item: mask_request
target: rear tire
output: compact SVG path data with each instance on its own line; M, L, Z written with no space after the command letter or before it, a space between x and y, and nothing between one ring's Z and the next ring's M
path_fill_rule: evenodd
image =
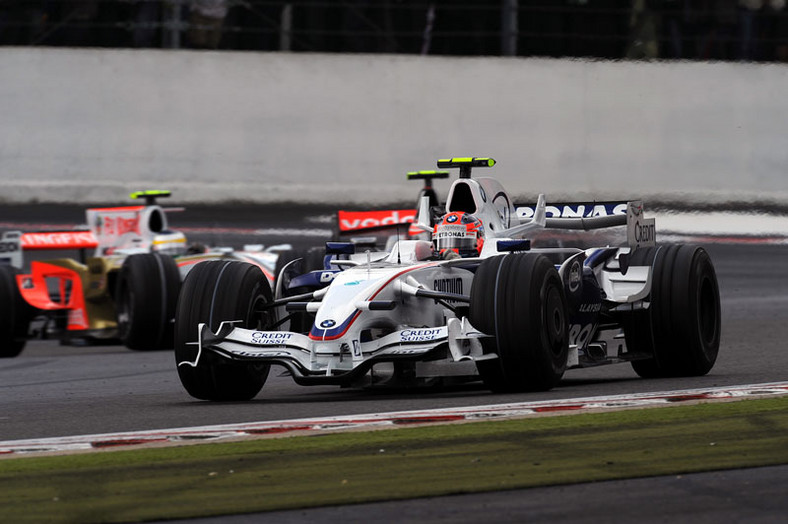
M173 258L156 253L132 255L125 259L118 276L116 294L118 333L123 344L130 349L141 350L172 349L174 344L174 329L173 322L181 283L179 270Z
M20 294L17 286L16 275L20 272L12 266L0 265L0 307L4 308L0 315L0 358L12 358L18 356L26 345L26 339L30 321L33 315L33 310Z
M707 374L715 363L718 354L721 330L721 319L718 283L713 265L707 252L699 246L687 245L669 245L658 248L649 248L636 251L630 263L634 265L651 265L653 273L649 309L628 314L623 323L627 346L630 351L649 353L652 357L642 360L635 360L631 364L637 374L645 378L687 376L699 376Z
M259 267L247 263L227 261L208 261L197 264L188 274L183 284L176 313L175 334L175 355L179 378L184 387L191 396L202 400L223 401L250 400L259 393L267 378L270 366L237 362L209 353L198 354L197 340L199 323L206 323L213 333L217 332L222 321L240 320L235 326L251 329L265 329L273 317L272 312L262 313L256 311L261 305L272 302L272 293L267 280ZM197 361L196 367L183 363Z
M558 384L566 368L568 352L568 315L563 287L557 270L544 255L519 253L490 258L482 262L476 273L471 290L469 318L472 325L492 337L481 339L484 354L497 354L497 359L477 362L477 368L486 385L495 392L540 391L549 390Z

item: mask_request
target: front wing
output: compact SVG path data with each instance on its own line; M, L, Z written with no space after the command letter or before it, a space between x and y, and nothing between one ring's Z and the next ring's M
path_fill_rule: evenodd
M353 380L366 373L375 363L405 360L425 360L442 351L448 353L448 363L484 360L498 357L493 354L484 355L478 338L485 336L464 321L452 317L445 326L418 328L403 328L378 339L367 341L345 338L333 340L323 340L296 333L283 331L256 331L232 326L233 322L225 322L221 324L217 333L212 333L205 323L198 326L198 352L194 361L182 361L177 365L195 367L210 354L231 360L282 365L292 373L295 380L300 383L325 383L342 384Z

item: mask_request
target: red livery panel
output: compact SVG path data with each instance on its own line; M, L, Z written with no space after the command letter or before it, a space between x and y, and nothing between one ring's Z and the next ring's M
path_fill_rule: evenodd
M401 210L359 211L338 211L338 220L340 232L352 231L382 227L389 227L404 224L408 224L414 221L417 213L416 209L403 209Z
M98 244L96 237L89 231L57 231L49 232L23 233L21 239L23 250L39 250L96 248Z

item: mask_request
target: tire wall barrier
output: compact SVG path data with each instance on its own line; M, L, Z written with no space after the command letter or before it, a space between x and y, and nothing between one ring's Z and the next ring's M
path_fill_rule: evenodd
M613 62L541 59L424 57L401 55L351 55L41 48L1 48L0 53L0 197L6 202L54 202L103 203L127 200L127 192L140 189L173 189L173 203L233 201L269 202L294 200L343 204L412 202L418 187L405 181L406 171L434 168L437 157L492 156L499 162L492 172L514 196L527 199L543 191L552 200L643 198L649 200L699 202L746 201L788 203L788 65L672 62ZM438 182L438 189L445 192L449 182Z

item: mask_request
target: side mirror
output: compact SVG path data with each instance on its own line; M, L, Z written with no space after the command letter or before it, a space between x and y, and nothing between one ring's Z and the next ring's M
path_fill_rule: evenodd
M355 253L356 245L352 242L326 242L326 254L331 255L351 255Z

